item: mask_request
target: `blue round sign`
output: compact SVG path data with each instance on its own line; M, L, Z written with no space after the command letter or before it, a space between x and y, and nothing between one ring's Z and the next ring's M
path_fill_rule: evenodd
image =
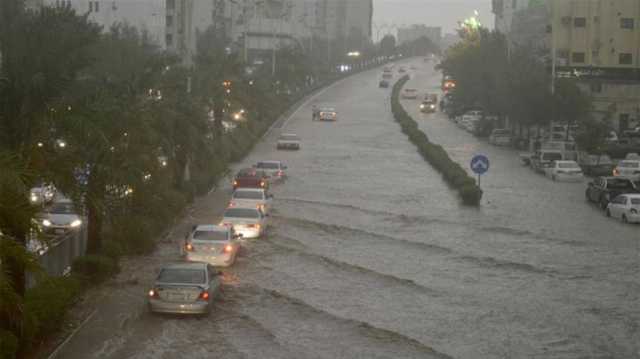
M489 170L490 164L490 162L487 156L483 155L479 154L481 155L475 155L472 159L470 163L470 167L473 172L479 175L481 175L485 173Z

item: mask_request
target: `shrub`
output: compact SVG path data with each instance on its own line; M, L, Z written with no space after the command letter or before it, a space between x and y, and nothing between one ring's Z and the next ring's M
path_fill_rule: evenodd
M401 89L408 80L409 76L404 76L394 85L391 98L391 104L392 112L396 121L400 124L402 132L406 134L411 142L416 146L421 156L434 168L441 173L446 182L456 189L457 189L463 204L476 206L479 205L483 192L476 184L474 179L470 177L464 169L459 164L452 160L442 146L430 142L426 134L420 130L416 122L404 109L398 100L398 96Z
M4 330L0 330L0 359L14 359L18 349L18 339L11 332Z
M96 284L105 280L114 274L119 270L117 261L113 258L103 255L86 255L75 259L72 265L72 270L81 278L86 280L91 284Z

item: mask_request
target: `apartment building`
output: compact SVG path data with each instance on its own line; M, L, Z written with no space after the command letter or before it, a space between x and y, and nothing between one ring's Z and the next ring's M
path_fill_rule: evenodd
M621 131L640 124L640 0L566 0L549 2L551 12L549 41L551 48L552 65L557 77L571 77L578 78L581 87L594 98L594 116L609 119L616 130Z

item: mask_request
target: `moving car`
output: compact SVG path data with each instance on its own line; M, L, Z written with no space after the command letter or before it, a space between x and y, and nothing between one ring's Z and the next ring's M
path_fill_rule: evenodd
M230 266L234 263L240 247L240 241L241 235L237 235L232 227L209 225L196 225L193 229L186 237L183 249L183 253L187 261L196 262L205 262L215 266Z
M529 159L529 163L534 171L541 173L544 173L545 169L551 166L552 162L555 161L564 160L561 150L551 149L544 149L544 148L535 152Z
M199 262L187 262L185 263L167 264L161 268L153 286L148 293L148 307L151 312L156 313L197 314L208 314L211 310L213 298L219 294L221 285L219 274L211 265Z
M629 178L636 181L640 180L640 160L621 160L618 164L613 171L613 175L623 177Z
M56 193L56 188L51 184L45 183L41 183L36 186L30 189L30 193L29 198L31 205L44 205L49 203L53 201L55 197Z
M335 109L331 107L323 107L318 110L318 114L317 119L323 121L336 121L337 119L337 113Z
M426 113L432 113L436 112L436 103L433 102L429 100L426 100L422 102L419 107L421 112Z
M259 170L263 171L268 177L270 181L281 179L285 178L285 171L288 167L280 161L259 161L254 167Z
M76 230L81 228L83 222L81 217L77 212L73 203L69 200L63 200L52 204L41 217L43 230L47 234L65 234L72 230Z
M266 228L268 215L264 214L260 209L254 208L238 208L232 207L226 209L223 215L223 218L220 225L225 226L233 226L236 233L242 235L243 238L258 238L262 236Z
M637 193L639 192L634 183L629 178L615 177L598 177L589 183L585 193L586 198L588 201L598 203L603 210L607 208L607 206L612 199L622 194Z
M407 71L405 66L400 66L398 70L399 73L405 73Z
M554 181L582 181L584 178L582 170L576 161L570 161L556 160L551 163L550 167L545 168L545 172L546 176L551 178Z
M400 96L404 99L417 99L418 97L418 93L417 89L413 88L404 88L402 92L402 96Z
M288 133L285 133L281 134L277 142L277 149L290 149L299 150L301 146L300 139L296 134Z
M262 189L244 188L235 190L230 200L228 207L243 208L256 208L261 210L265 214L269 213L272 203L273 196Z
M511 145L513 139L511 133L508 129L493 129L489 137L489 143L494 145L501 146L507 146Z
M383 78L379 83L379 87L382 88L388 88L390 84L389 85L389 81L387 79Z
M611 159L608 155L596 155L588 154L581 152L578 155L578 163L583 170L585 175L594 176L608 176L613 172L614 165Z
M385 71L384 73L383 71L382 77L383 81L385 80L389 80L393 78L393 73L390 71ZM388 82L387 83L388 85Z
M259 169L253 168L246 168L240 170L236 175L233 182L233 189L235 190L239 188L258 188L267 189L269 186L269 177L266 172Z
M615 218L619 218L625 223L640 223L640 194L623 194L614 198L608 205L606 211L607 216Z

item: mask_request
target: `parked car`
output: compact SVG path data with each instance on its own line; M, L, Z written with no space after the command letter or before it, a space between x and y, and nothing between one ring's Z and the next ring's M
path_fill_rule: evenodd
M277 149L290 149L299 150L301 146L301 142L299 137L295 134L289 133L284 133L279 136L279 138L277 142Z
M582 152L578 154L578 163L583 170L585 175L594 176L609 176L612 172L614 167L615 167L611 159L608 155L597 155L587 154Z
M414 88L407 88L403 89L401 97L404 99L417 99L418 97L418 90Z
M549 167L544 169L546 176L551 178L554 181L581 181L584 179L583 172L578 163L574 161L569 161L557 160L553 161Z
M628 153L625 157L625 160L640 160L640 154L633 152L632 153Z
M606 211L607 216L615 218L619 218L625 223L640 223L640 194L623 194L614 198L608 205Z
M46 209L41 218L42 228L45 233L59 235L67 233L72 230L76 230L80 229L83 223L81 215L79 215L73 203L69 200L64 200L54 203Z
M208 263L214 266L221 266L225 267L233 265L239 251L241 234L235 234L234 227L210 225L196 225L193 229L185 238L185 242L183 248L183 253L187 261L200 262Z
M321 121L336 121L337 119L337 113L335 109L331 107L323 107L318 110L318 114L317 119Z
M246 168L240 170L236 175L233 182L233 189L235 190L239 188L256 188L267 189L269 186L269 176L263 171L259 169L253 168Z
M220 225L225 226L232 226L237 234L241 234L243 238L258 238L262 236L266 228L268 214L264 214L260 209L254 208L238 208L232 207L226 209L223 215L223 218Z
M489 143L494 145L501 146L506 146L511 145L512 141L512 137L511 132L507 129L493 129L489 137Z
M285 171L288 167L280 161L259 161L254 167L259 170L263 171L268 177L270 181L281 179L283 179L286 175Z
M52 202L56 195L57 190L56 190L55 186L49 183L41 183L30 189L29 201L33 205L45 205Z
M586 199L591 202L598 203L603 210L607 208L607 206L611 200L621 194L633 193L637 193L639 192L635 184L629 178L616 177L612 177L598 177L589 183L585 193Z
M269 213L271 208L273 195L269 194L264 189L244 188L235 190L230 200L228 207L245 208L255 208L259 209L265 214Z
M156 313L195 314L205 315L211 311L213 298L220 292L221 282L219 274L212 266L201 262L166 264L161 268L152 288L148 291L148 307L151 312Z
M629 178L636 181L640 180L640 160L621 160L618 164L613 171L613 175L623 177Z
M531 168L535 171L540 173L544 173L545 169L551 166L552 162L564 159L561 151L553 149L542 149L535 152L530 159Z
M383 78L379 83L379 88L388 88L389 86L389 81L387 81L387 80Z

